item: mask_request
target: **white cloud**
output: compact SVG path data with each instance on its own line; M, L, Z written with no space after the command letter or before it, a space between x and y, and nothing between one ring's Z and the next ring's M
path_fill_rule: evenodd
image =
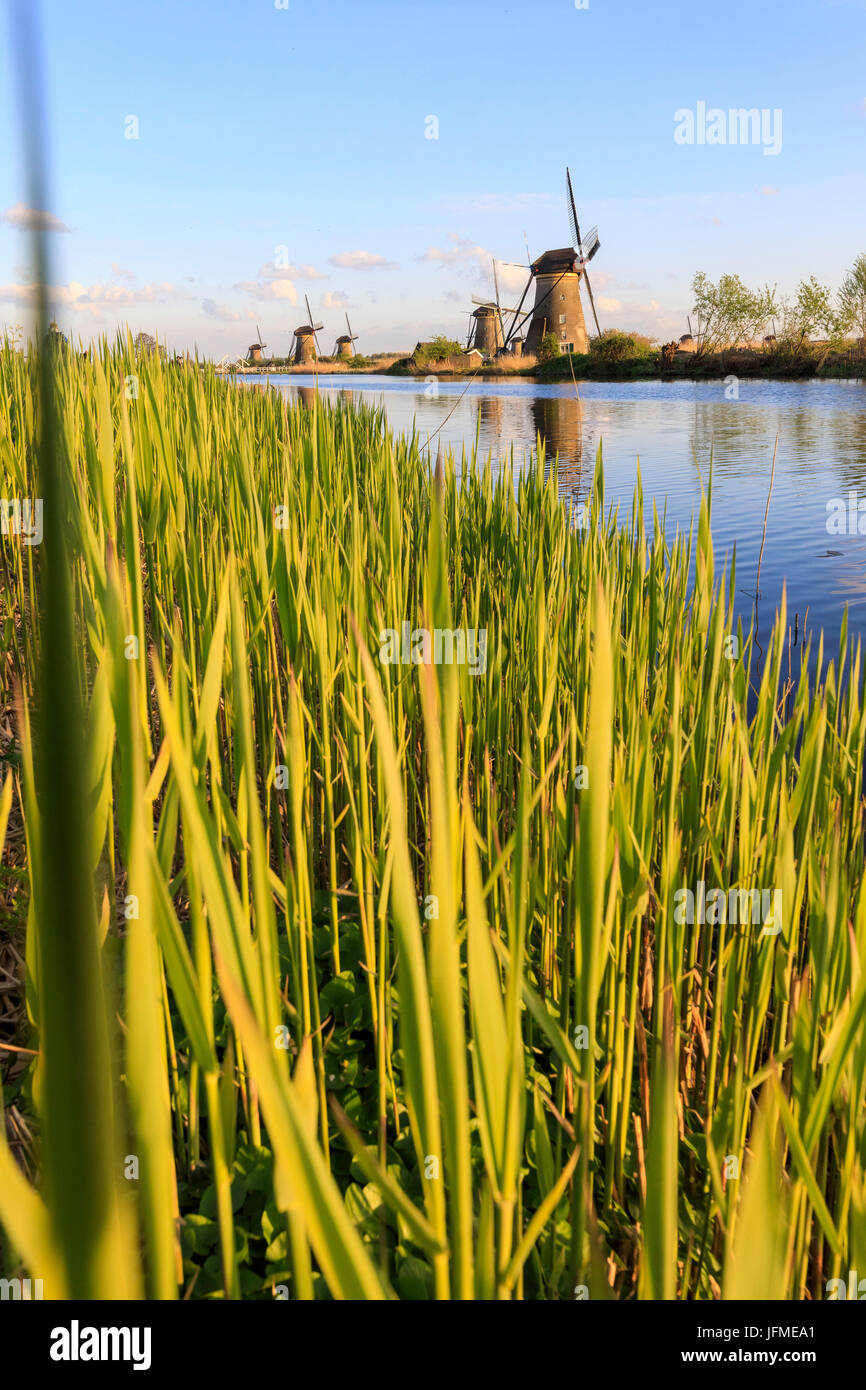
M497 274L501 291L506 290L513 295L522 293L527 281L529 272L527 267L515 265L507 265L497 262Z
M420 261L438 263L451 266L476 263L488 268L492 261L491 252L456 233L449 233L448 237L452 245L448 248L429 246L422 255L416 258Z
M344 269L367 270L381 268L397 268L396 263L389 261L381 255L361 250L335 254L329 258L331 264Z
M128 281L133 281L136 277L134 272L121 268L116 262L112 262L112 270L116 276L124 279Z
M252 311L246 311L243 315L241 312L232 310L227 306L210 298L205 298L201 300L203 313L208 317L215 318L227 322L235 322L245 319L253 319Z
M685 309L678 308L672 309L653 297L644 302L632 293L646 290L648 286L630 281L621 281L608 274L602 284L602 273L592 272L592 282L595 292L595 303L600 317L602 330L614 328L626 332L637 332L661 342L677 338L687 330ZM588 331L593 334L595 330L588 301L584 299L584 305ZM599 289L609 289L607 294L599 293Z
M69 232L70 228L50 212L34 210L19 202L8 208L0 215L0 221L19 229L28 230L41 230L61 232Z
M267 282L239 282L234 288L258 300L270 300L287 301L293 305L298 303L298 292L294 284L290 279L280 278Z
M278 266L273 262L267 262L259 267L256 280L240 282L235 285L235 289L255 299L262 301L279 301L297 305L299 297L295 280L321 280L330 278L311 265L294 265Z
M448 233L449 246L445 248L430 245L421 256L415 257L418 261L448 266L460 274L463 266L474 280L483 279L493 294L493 255L491 251L467 238L462 237L457 233ZM528 267L506 263L497 260L497 274L500 290L510 294L519 294L527 283Z
M260 267L257 273L257 278L267 280L294 279L319 280L329 278L326 274L319 271L312 265L302 265L298 266L293 264L283 267L277 267L273 262L267 262Z
M779 192L779 189L771 186L766 185L761 188L760 192L761 196L770 197L778 196Z
M94 317L100 317L107 311L130 306L135 304L164 302L170 299L188 297L175 289L170 283L144 285L134 289L113 285L96 284L88 287L77 281L68 284L49 287L49 302ZM8 302L24 307L35 306L38 287L33 283L18 285L0 285L0 302Z
M324 309L344 309L348 307L350 302L347 295L342 291L326 291L323 295L321 301L321 307Z

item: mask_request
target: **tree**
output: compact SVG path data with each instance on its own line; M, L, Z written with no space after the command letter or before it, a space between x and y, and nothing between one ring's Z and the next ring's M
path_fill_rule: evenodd
M133 347L136 355L140 355L144 353L151 355L155 354L157 350L157 342L153 336L144 332L139 332L133 342Z
M537 360L539 364L552 360L560 355L560 351L559 342L554 332L548 332L543 335L537 354Z
M438 335L428 342L419 343L413 355L416 364L421 365L444 360L450 357L461 355L463 351L461 344L455 340L449 340L443 335Z
M861 254L847 273L840 289L839 298L842 331L854 331L862 344L866 342L866 254Z
M698 322L698 352L702 354L720 350L763 334L768 321L776 311L775 288L764 287L755 291L750 290L737 275L722 275L716 285L704 273L700 272L693 277L692 288L694 299L692 311Z
M801 281L795 300L784 298L779 303L781 330L778 335L785 347L795 352L800 350L804 343L820 335L834 340L841 332L841 316L834 305L831 289L819 283L813 275L806 281Z

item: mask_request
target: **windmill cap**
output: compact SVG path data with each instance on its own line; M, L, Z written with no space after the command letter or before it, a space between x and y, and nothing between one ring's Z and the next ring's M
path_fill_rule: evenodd
M534 274L548 274L563 273L577 269L577 252L571 247L546 251L531 264L530 268Z

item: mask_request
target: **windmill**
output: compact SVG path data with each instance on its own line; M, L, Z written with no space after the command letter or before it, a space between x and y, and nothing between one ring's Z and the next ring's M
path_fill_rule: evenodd
M472 302L479 307L470 312L471 320L467 345L475 348L488 357L494 357L504 349L506 338L503 315L517 315L519 311L509 307L503 307L500 303L496 262L494 258L493 263L493 275L495 291L495 299L483 299L473 295ZM524 314L523 319L529 316Z
M473 295L471 301L479 307L471 311L467 349L475 348L486 357L495 357L504 345L504 337L499 309L495 301L485 301Z
M580 353L588 352L588 340L580 292L581 279L585 280L597 334L600 330L587 269L588 264L600 247L597 227L593 227L585 238L581 237L570 174L567 168L567 203L573 246L547 251L530 264L528 280L519 304L511 330L506 340L507 350L516 331L520 311L530 287L535 281L535 299L524 349L527 354L537 354L544 336L549 332L555 333L562 351Z
M336 338L335 355L339 357L350 357L355 354L354 343L357 339L357 335L353 335L347 313L345 314L348 333L340 335Z
M294 361L296 365L315 361L320 354L319 344L316 335L323 327L322 323L314 324L308 298L305 294L305 300L309 322L301 325L294 330L295 344Z
M263 350L267 345L263 344L261 337L261 333L258 323L257 326L258 341L249 346L247 354L247 362L251 365L262 361Z

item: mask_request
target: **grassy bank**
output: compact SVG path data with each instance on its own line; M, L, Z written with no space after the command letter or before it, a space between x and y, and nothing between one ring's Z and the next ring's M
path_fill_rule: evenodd
M788 354L742 350L702 354L684 353L667 361L658 350L618 361L605 361L590 354L558 357L538 367L535 374L541 381L572 381L572 372L577 379L609 381L658 379L669 380L717 379L730 375L746 378L780 379L821 378L854 379L866 377L866 357L852 352L826 355L810 351Z
M19 1024L3 1093L11 1147L0 1142L0 1219L4 1275L23 1265L53 1295L325 1298L824 1298L826 1279L866 1266L863 1111L866 1082L866 929L861 782L866 717L859 660L839 696L842 655L819 686L782 663L782 612L759 673L751 634L732 630L734 576L715 573L707 506L693 534L672 543L608 516L598 469L588 529L574 529L540 463L518 486L472 464L461 486L449 457L436 478L414 442L391 435L380 412L341 404L311 408L105 347L96 364L58 355L56 461L36 448L37 364L0 352L0 472L3 497L45 497L43 544L3 537L0 825L8 871L24 866L28 914ZM385 662L385 631L403 626L488 634L485 662L419 665ZM764 926L682 919L679 894L696 886L781 893L782 910ZM85 892L68 891L75 864Z
M853 354L837 354L823 359L813 352L796 355L733 351L703 355L684 354L666 362L658 350L616 361L604 360L592 354L561 355L543 363L522 366L517 362L502 366L492 362L481 369L477 379L490 380L522 377L543 382L658 380L716 380L728 375L760 379L866 379L866 358ZM413 369L410 359L397 359L388 370L388 375L424 377L431 369ZM453 370L435 371L436 376L457 379L468 378L472 373Z
M228 377L234 375L249 377L275 375L346 374L369 375L387 371L398 359L398 355L385 353L367 357L357 356L353 358L321 358L299 365L290 359L270 359L258 365L247 365L240 369L231 369L220 374Z

